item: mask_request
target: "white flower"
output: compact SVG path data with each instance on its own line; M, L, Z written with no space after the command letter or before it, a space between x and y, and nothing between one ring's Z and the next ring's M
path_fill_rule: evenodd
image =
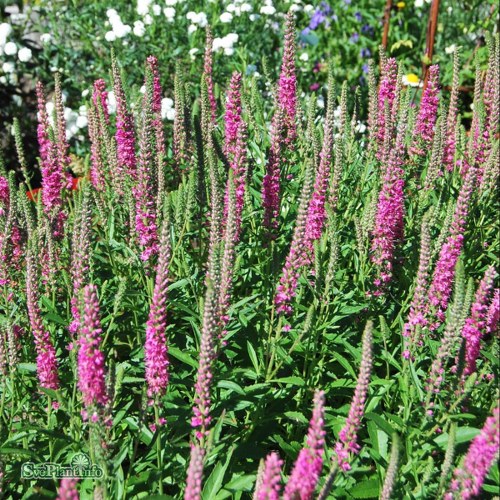
M22 62L26 62L30 61L32 57L32 50L26 47L22 47L18 52L18 59Z
M161 13L161 9L160 5L156 4L155 3L152 7L153 14L156 16L159 16Z
M233 19L233 18L232 14L228 12L224 12L220 17L220 21L223 23L230 23Z
M229 55L229 56L234 54L234 48L230 47L226 47L228 48L224 48L224 53L225 55Z
M267 5L262 7L261 6L260 13L263 14L268 15L272 15L276 13L276 9L271 5Z
M42 35L41 33L40 39L41 43L46 44L51 42L52 40L52 35L49 33L43 33Z
M163 10L163 12L168 21L171 22L174 20L176 11L175 10L173 7L165 7Z
M252 7L251 4L247 3L242 3L240 6L241 13L242 12L250 12L252 11Z
M83 90L81 94L83 98L87 97L88 96L90 92L89 89L84 89L86 90Z
M108 9L106 12L107 17L110 19L117 17L119 17L118 14L118 12L114 9Z
M193 48L189 50L189 52L191 59L192 60L194 61L195 60L195 56L199 51L199 49L197 48Z
M7 55L15 55L17 52L17 45L13 42L9 42L5 44L4 49L4 53Z
M451 14L453 10L453 9L450 5L447 9L448 14Z
M205 27L208 23L207 17L205 13L204 12L196 13L192 11L191 11L186 14L186 18L191 21L192 24L198 24L201 28Z
M146 90L146 86L144 85L142 85L139 90L139 91L141 94L145 94Z
M197 26L193 24L190 24L188 27L188 33L190 34L196 31L197 30Z
M13 73L15 70L15 64L12 62L6 62L2 64L2 69L4 73L9 74Z
M449 55L454 53L456 49L456 45L454 44L451 45L445 48L445 53Z
M21 96L17 95L13 95L12 98L12 99L17 106L21 106L23 102Z
M144 23L147 25L151 25L153 23L153 19L151 15L150 14L146 14L143 18Z
M355 131L362 134L365 133L366 129L367 128L365 124L359 121L358 120L356 127L355 126Z
M317 97L317 104L318 108L323 109L325 105L324 97L321 95Z
M414 4L416 8L420 8L423 7L424 3L424 0L415 0L415 3Z
M146 30L145 27L144 23L141 21L139 20L134 22L134 26L133 31L134 35L140 37L144 36Z
M80 129L86 127L88 123L87 117L83 115L79 115L77 119L76 120L76 127Z
M168 6L175 6L177 2L177 0L165 0L165 4Z
M113 31L115 34L117 38L122 38L129 34L131 31L131 26L127 25L121 23L119 24L115 24L113 27Z
M174 116L175 114L175 110L173 109L174 103L172 99L167 97L166 97L161 100L161 115L162 119L166 118L170 120L174 118L169 118L169 112L174 111Z
M289 10L292 12L298 12L302 10L302 8L301 6L296 4L292 4Z
M249 17L250 21L252 21L252 22L256 20L260 17L258 14L250 14Z
M309 13L313 11L314 10L314 6L310 4L306 4L308 5L305 5L303 9L305 13Z
M114 91L109 91L107 97L107 101L108 111L110 114L114 114L116 111L116 100L115 96Z
M239 37L238 34L234 33L230 33L224 37L228 44L232 45L236 43L237 42Z
M116 40L116 34L113 32L115 31L107 31L105 35L105 40L109 42L112 42Z
M0 26L0 39L1 39L5 40L8 36L9 37L12 32L12 26L8 23L1 23Z
M307 61L309 60L309 56L307 52L305 52L301 54L299 58L302 61Z
M152 0L138 0L137 2L137 6L136 10L139 15L144 16L149 13L149 7L151 3Z

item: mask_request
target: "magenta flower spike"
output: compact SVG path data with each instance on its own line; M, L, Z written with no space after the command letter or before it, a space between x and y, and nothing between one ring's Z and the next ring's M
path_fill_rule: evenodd
M339 434L339 440L336 444L335 449L339 466L342 470L347 471L351 468L349 461L349 453L358 454L361 446L357 443L357 435L361 426L361 422L364 412L364 408L368 392L372 363L372 323L368 321L363 336L361 365L353 399L345 425Z
M62 165L58 158L58 152L57 145L50 140L50 128L48 115L46 109L46 101L43 86L39 81L36 88L38 107L38 139L40 151L42 182L42 202L44 207L44 211L52 218L58 213L62 205L62 192L64 183Z
M105 382L105 360L103 352L101 350L101 339L102 331L99 314L99 306L96 285L86 285L83 291L83 312L82 321L78 343L79 348L78 353L78 386L81 392L84 409L82 414L85 420L89 417L89 412L92 411L91 419L95 419L97 414L96 410L106 405L108 401Z
M105 187L105 178L103 161L101 153L101 135L98 117L98 111L95 106L91 106L88 111L88 130L91 147L91 157L90 180L92 184L97 191L102 191Z
M488 333L488 315L490 298L496 273L492 265L487 270L479 285L471 311L470 315L466 320L465 324L462 331L462 336L465 340L465 365L463 375L466 376L471 375L476 369L476 361L479 355L480 343L483 336Z
M500 316L500 289L495 289L492 301L488 310L487 319L487 333L494 334L498 327Z
M148 386L148 397L156 399L165 394L169 379L168 368L169 364L167 343L166 339L167 315L166 311L168 276L168 270L170 257L169 224L165 222L161 237L158 264L157 263L155 285L146 328L145 357L146 375L146 379Z
M235 153L236 144L239 128L242 122L241 95L241 73L233 72L230 83L229 89L227 93L226 104L226 109L224 118L225 128L225 138L224 151L227 157L231 158Z
M438 323L430 326L434 329L441 323L444 322L455 274L455 268L462 249L469 207L469 202L473 191L475 180L475 169L471 168L468 172L461 190L458 197L454 215L450 230L449 236L441 249L435 268L432 281L428 295L430 303L434 308Z
M61 171L64 187L70 189L72 185L72 177L68 168L71 163L71 159L69 155L69 145L66 133L66 123L63 99L62 91L61 87L60 74L56 72L55 79L55 91L54 95L56 118L56 127L55 142L57 150L57 161L59 164L59 170Z
M262 202L264 210L264 215L263 224L272 238L274 233L278 226L278 221L280 206L280 163L282 147L283 113L278 107L273 117L271 125L271 146L262 185Z
M210 28L207 24L206 29L206 41L204 59L204 72L210 106L212 124L215 125L216 121L217 106L215 96L214 90L213 75L213 36Z
M309 426L307 441L307 447L301 449L292 471L284 492L283 500L292 500L299 498L302 500L308 500L312 498L320 477L322 471L325 439L324 422L324 391L316 391L314 398L313 409L313 414Z
M281 466L282 468L283 462L276 452L271 452L266 458L264 468L260 478L260 482L257 486L254 497L255 500L279 500L280 496Z
M192 444L191 449L190 461L187 473L186 487L184 494L184 500L200 500L201 498L204 463L205 450L200 446Z
M372 254L371 259L377 269L377 276L374 281L376 290L373 295L381 295L384 288L392 278L394 255L397 246L403 237L404 223L404 171L405 141L404 137L406 129L403 125L397 136L395 147L391 150L388 163L383 175L382 186L379 195L371 248Z
M109 123L109 113L107 101L108 96L108 92L106 90L106 84L103 79L99 79L94 82L94 88L92 98L93 103L96 109L99 109L99 102L102 108L105 120L108 125Z
M385 124L386 104L391 111L396 94L397 78L398 68L397 63L395 58L388 58L382 70L382 75L379 87L378 96L378 104L377 131L376 136L378 145L377 152L377 156L380 160L384 154L383 149L385 138L389 124Z
M493 415L488 417L479 435L475 437L470 445L461 467L454 470L454 477L450 488L445 496L445 500L468 500L476 497L480 494L484 481L498 454L500 443L500 408L496 407L493 411Z
M74 478L62 478L60 484L57 500L79 500L79 495L76 486L79 480L80 479Z
M296 137L297 91L295 59L295 54L296 50L295 45L295 23L292 11L289 11L286 21L284 49L281 71L278 83L278 104L283 110L283 120L285 140L286 144L291 147Z
M58 369L55 349L48 331L44 327L40 308L38 304L39 301L37 265L32 250L28 250L27 257L27 280L26 284L28 313L31 329L34 337L35 347L37 354L36 360L38 379L42 388L57 390L59 386Z
M137 164L135 148L135 136L133 115L128 109L119 69L115 60L113 60L112 70L113 72L113 86L116 103L116 135L115 133L117 151L118 167L119 170L127 173L130 178L136 179L137 175L136 168Z
M136 184L133 189L136 203L136 218L135 216L136 230L139 244L142 248L141 259L147 261L158 252L157 216L156 211L156 201L154 196L153 187L154 179L152 178L154 161L151 146L153 140L154 128L154 116L152 112L154 98L147 90L143 100L143 114L139 150L139 156L137 168L138 175Z
M428 84L423 93L418 114L413 132L413 143L411 147L411 153L418 155L425 155L431 147L434 136L439 102L439 65L432 65L429 69L429 75Z

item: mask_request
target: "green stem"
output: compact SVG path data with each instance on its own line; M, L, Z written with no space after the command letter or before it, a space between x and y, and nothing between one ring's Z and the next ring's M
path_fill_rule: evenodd
M160 422L158 405L155 403L154 409L155 413L155 418L156 430L158 434L156 441L157 463L158 470L159 474L159 493L163 495L163 469L161 447L161 434L160 430L161 426Z

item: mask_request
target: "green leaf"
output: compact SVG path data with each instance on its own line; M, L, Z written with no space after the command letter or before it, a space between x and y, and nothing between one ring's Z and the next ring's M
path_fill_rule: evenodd
M234 382L225 380L222 380L217 383L217 387L220 388L228 389L239 394L244 396L246 394L243 388Z
M247 343L247 350L251 361L254 367L255 371L258 377L260 374L259 365L257 357L255 350L252 345L248 340Z
M207 480L203 489L202 496L203 500L210 500L214 499L221 488L224 476L227 469L234 450L234 448L231 448L228 453L225 463L223 465L219 462L214 468L211 474Z
M198 368L198 363L189 355L184 352L180 351L177 347L169 346L169 354L180 361L194 368Z
M462 427L456 430L456 444L459 444L471 441L475 437L480 433L480 429L469 427ZM447 433L441 435L434 439L434 442L443 449L447 446L448 438L449 437Z
M305 384L304 380L297 376L292 376L288 377L285 377L277 379L271 380L271 382L277 383L281 383L289 385L295 385L300 387L305 385Z
M352 487L349 492L352 497L362 499L378 498L380 488L378 479L370 479L361 482Z

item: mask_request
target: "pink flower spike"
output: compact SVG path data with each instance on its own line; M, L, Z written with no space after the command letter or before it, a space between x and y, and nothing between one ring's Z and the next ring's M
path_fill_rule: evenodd
M271 452L266 458L264 468L258 485L257 485L254 497L257 500L279 500L280 491L281 469L283 462L276 452Z

